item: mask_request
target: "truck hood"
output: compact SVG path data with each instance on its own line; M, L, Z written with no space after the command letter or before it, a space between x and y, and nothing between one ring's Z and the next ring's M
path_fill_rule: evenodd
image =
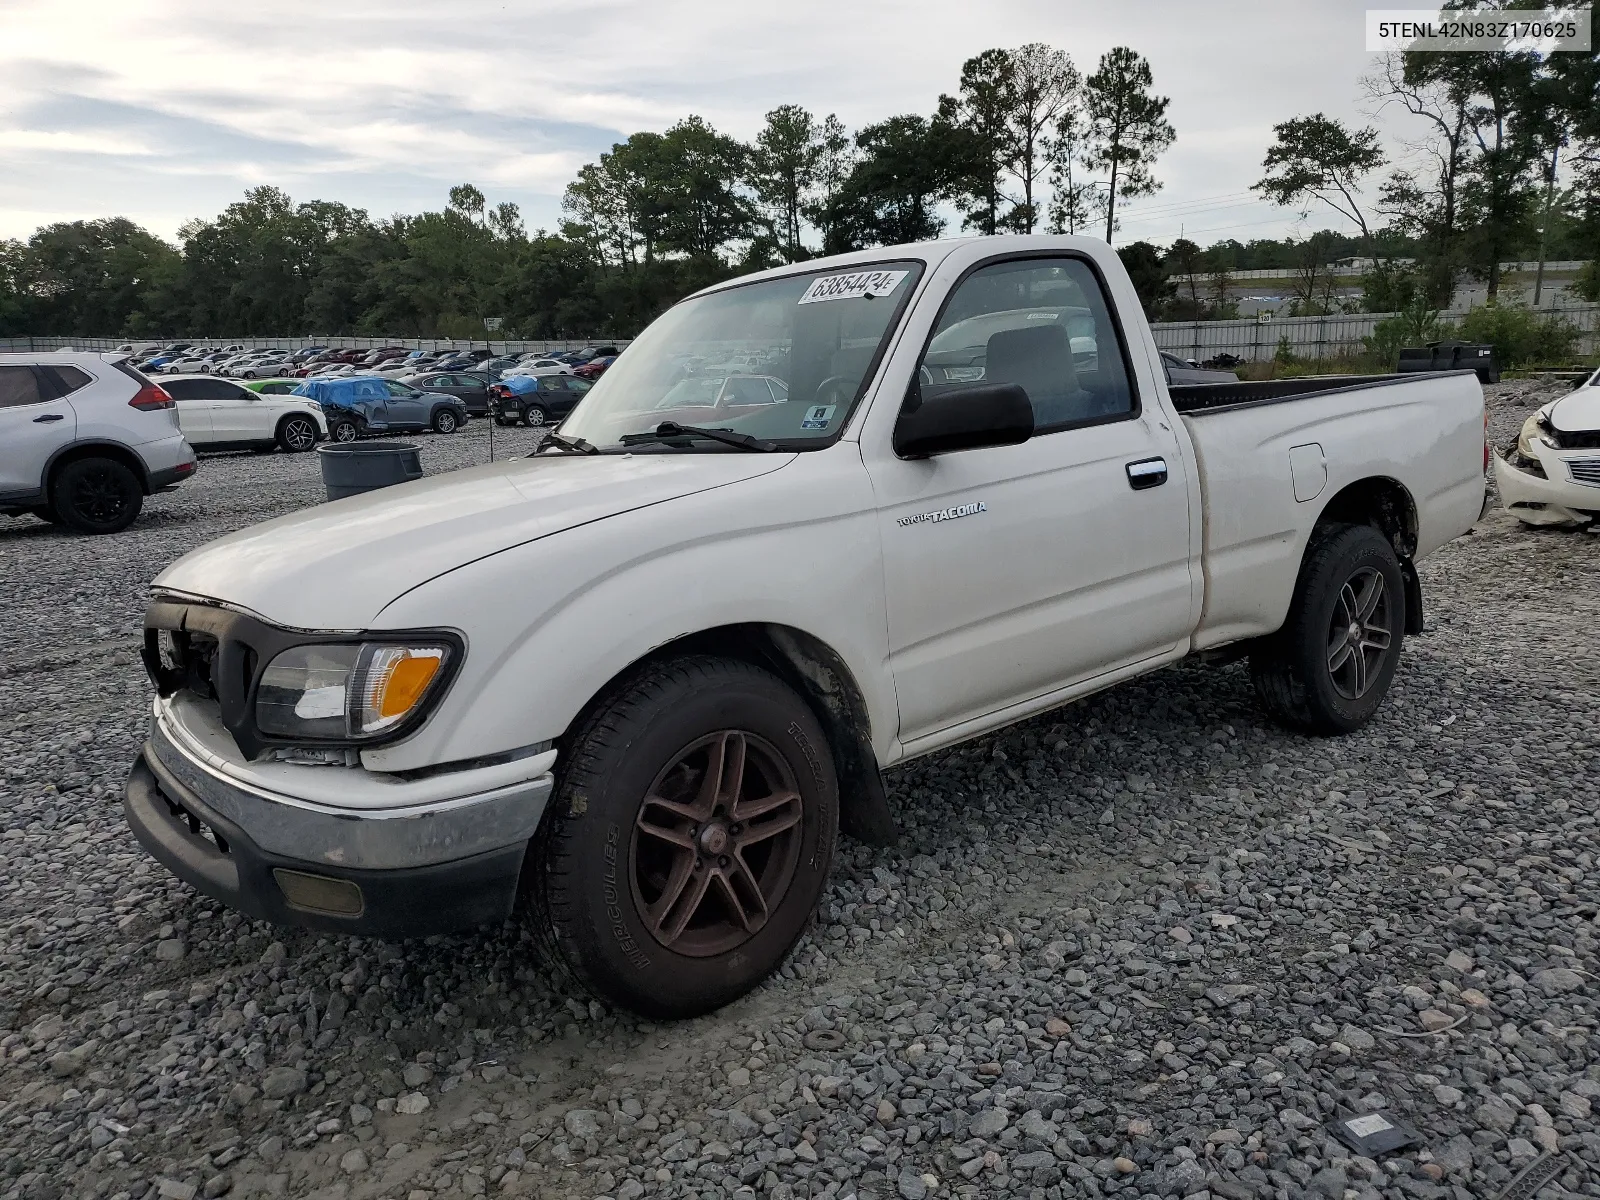
M153 587L239 606L275 623L297 629L356 630L368 628L391 601L428 580L483 557L599 519L760 476L793 462L794 454L651 454L588 456L552 454L465 469L321 505L229 534L180 558L156 577Z
M1545 416L1557 430L1566 433L1574 433L1600 431L1600 386L1586 386L1554 402L1544 410Z

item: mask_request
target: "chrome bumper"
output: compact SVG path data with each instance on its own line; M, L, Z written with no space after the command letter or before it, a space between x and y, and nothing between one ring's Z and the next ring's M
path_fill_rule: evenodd
M274 857L355 870L390 870L444 863L527 842L536 831L555 784L550 774L480 793L422 804L390 808L338 808L251 787L229 778L179 745L158 717L151 718L146 754L158 775L165 774L246 835L263 852ZM359 768L314 767L307 770L337 772Z

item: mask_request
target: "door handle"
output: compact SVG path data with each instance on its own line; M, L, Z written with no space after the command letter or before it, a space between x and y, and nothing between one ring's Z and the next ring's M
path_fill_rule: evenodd
M59 421L64 419L64 414L49 414L34 418L34 423L45 423Z
M1128 463L1126 469L1129 484L1135 490L1143 490L1164 484L1168 477L1168 468L1164 458L1157 457Z

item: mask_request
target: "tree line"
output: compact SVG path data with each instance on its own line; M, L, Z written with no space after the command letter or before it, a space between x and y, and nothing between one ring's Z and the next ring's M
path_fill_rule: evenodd
M491 202L470 183L453 188L442 210L379 219L335 201L296 202L275 187L254 188L212 220L185 224L175 247L121 217L57 224L0 245L0 334L483 336L485 318L502 318L503 337L630 336L681 295L733 275L824 254L935 237L944 233L1067 232L1114 238L1124 202L1160 189L1154 166L1176 137L1146 60L1126 46L1108 51L1087 75L1062 50L1036 43L974 55L928 113L904 113L850 132L837 117L786 104L771 111L748 144L691 115L663 132L637 132L582 168L566 189L558 229L528 233L516 204ZM1485 280L1491 299L1500 295L1499 263L1513 258L1586 259L1579 292L1600 301L1600 277L1592 266L1600 236L1600 53L1411 53L1388 55L1362 84L1372 115L1405 111L1421 133L1390 157L1376 131L1313 112L1276 124L1254 191L1285 209L1341 219L1351 231L1322 230L1296 238L1119 246L1150 316L1180 320L1233 317L1231 273L1267 267L1295 272L1295 311L1314 314L1353 304L1335 295L1326 263L1356 256L1372 262L1358 306L1373 311L1446 307L1463 273Z
M1582 259L1590 263L1579 289L1590 300L1600 299L1600 282L1592 268L1600 235L1600 53L1513 51L1469 53L1409 52L1387 55L1361 83L1371 113L1399 110L1409 114L1420 133L1390 159L1375 127L1356 128L1318 112L1277 123L1255 190L1278 205L1335 214L1354 228L1364 255L1377 263L1366 288L1373 311L1394 311L1416 304L1445 309L1462 274L1484 281L1491 304L1501 296L1501 262L1523 259ZM1508 1L1475 7L1513 7Z
M274 186L254 188L212 220L189 222L174 247L122 217L57 224L0 245L0 334L261 336L309 333L481 337L485 318L501 317L505 336L631 335L685 293L739 273L843 251L938 237L953 224L975 233L1055 231L1114 234L1119 204L1160 188L1152 167L1175 137L1147 62L1129 47L1112 49L1087 76L1059 49L1037 43L977 54L963 65L955 92L940 96L930 114L900 114L850 132L836 117L785 104L768 113L756 139L746 144L692 115L663 132L637 132L582 169L565 191L559 229L528 233L516 204L491 202L470 183L453 188L442 211L375 219L364 210L329 201L296 202Z

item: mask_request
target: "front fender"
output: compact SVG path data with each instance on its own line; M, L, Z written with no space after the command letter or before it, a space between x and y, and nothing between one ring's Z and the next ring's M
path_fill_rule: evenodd
M879 538L871 491L856 445L843 443L802 455L787 469L596 521L478 560L430 581L389 604L375 625L399 629L430 622L462 629L468 641L467 660L439 711L407 742L364 753L364 762L374 770L399 770L490 755L559 737L606 683L654 650L686 635L735 624L770 623L796 628L834 649L863 692L879 761L888 759L897 729L897 709L887 662L887 630Z

